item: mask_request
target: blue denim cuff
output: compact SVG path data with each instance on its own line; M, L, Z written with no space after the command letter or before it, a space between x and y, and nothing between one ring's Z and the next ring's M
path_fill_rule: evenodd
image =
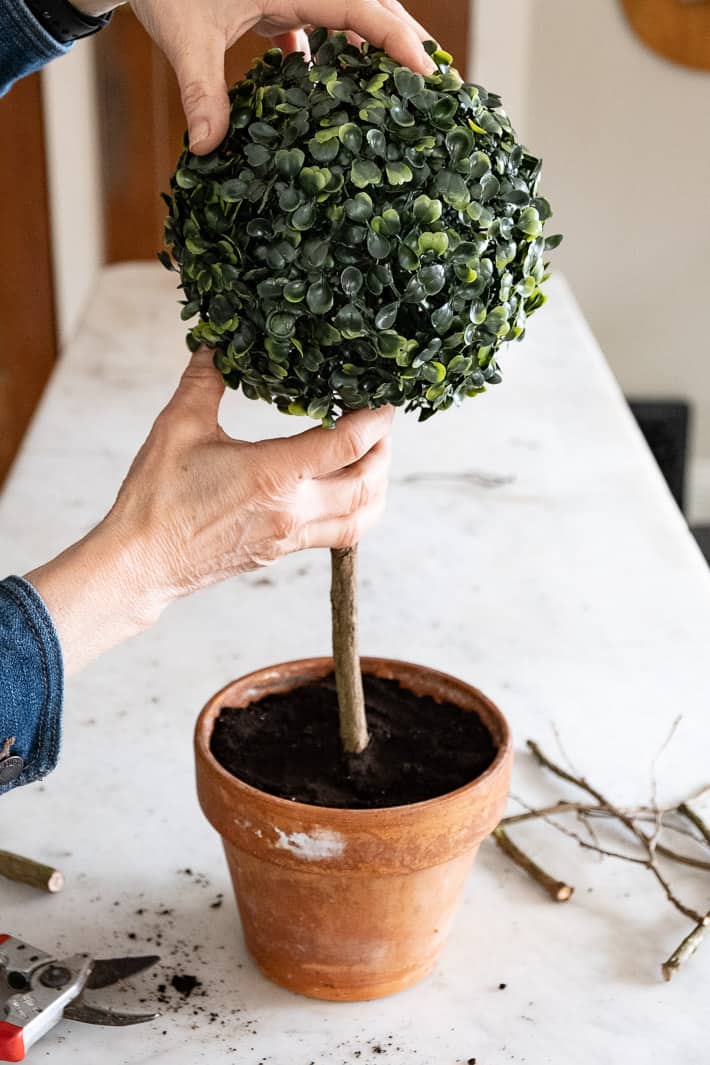
M61 740L61 720L63 697L63 664L61 648L53 622L42 599L32 585L20 577L12 576L0 583L0 748L5 740L14 737L11 754L21 756L25 763L22 772L12 783L0 786L0 794L12 788L38 780L55 768L58 759Z
M67 53L73 45L65 45L56 40L40 23L21 0L0 0L0 97L4 94L18 78L36 71L50 61Z

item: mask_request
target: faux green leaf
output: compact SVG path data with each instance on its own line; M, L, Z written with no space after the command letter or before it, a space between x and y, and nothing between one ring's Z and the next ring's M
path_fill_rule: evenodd
M413 176L412 171L406 163L399 161L394 162L388 162L386 165L386 173L389 184L396 186L411 182Z
M374 162L365 159L361 159L353 163L350 172L350 180L352 184L359 188L364 188L370 185L379 185L382 179L382 174L380 169Z
M545 303L546 256L562 239L545 231L553 210L539 191L540 161L519 143L497 95L462 81L449 54L432 42L426 45L437 72L424 78L369 45L357 49L343 34L317 30L310 36L312 60L270 48L230 92L231 114L226 140L206 156L194 156L186 147L177 162L167 203L165 267L180 271L181 307L191 351L204 342L218 349L215 364L229 386L295 415L306 415L331 428L344 410L393 403L427 418L500 381L499 350L525 333L527 318Z
M311 284L306 295L306 300L309 310L316 315L322 315L328 312L332 308L334 300L332 291L327 281L323 280L319 280Z

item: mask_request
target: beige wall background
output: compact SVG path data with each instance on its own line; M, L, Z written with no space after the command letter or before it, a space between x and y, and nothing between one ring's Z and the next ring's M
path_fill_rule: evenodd
M57 322L60 345L65 345L74 332L93 289L103 258L103 225L101 207L98 131L94 82L94 41L89 39L76 46L67 56L48 65L42 73L42 92L45 127Z
M544 188L555 208L556 221L566 240L555 256L556 267L566 273L625 393L638 396L672 396L692 400L695 414L690 485L691 517L710 519L710 340L706 331L710 316L710 75L679 68L654 55L631 33L617 0L475 0L471 48L474 77L500 93L515 125L533 149L545 157ZM90 40L44 71L44 85L59 323L63 342L73 333L92 289L102 258L97 122L94 91L94 52Z
M531 147L544 157L543 183L566 241L555 255L555 266L566 273L625 393L639 397L670 396L692 400L695 416L690 493L694 515L710 518L710 154L710 74L675 66L650 51L632 34L617 0L474 0L473 76L502 94L511 118Z

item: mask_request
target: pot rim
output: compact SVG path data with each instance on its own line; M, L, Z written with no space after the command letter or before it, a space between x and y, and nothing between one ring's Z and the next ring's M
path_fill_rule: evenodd
M501 737L494 760L485 771L457 789L429 799L402 805L367 808L334 807L305 803L280 797L250 785L224 768L210 751L210 743L214 722L223 707L221 699L236 683L245 684L263 674L292 669L298 665L320 668L333 663L333 656L317 656L309 658L295 659L256 669L226 684L210 697L198 716L194 731L194 745L196 754L228 789L257 797L274 810L312 816L314 811L337 821L355 818L364 823L377 817L415 813L436 804L454 802L464 794L483 785L503 769L512 752L512 735L507 720L497 705L475 686L451 674L405 660L385 658L377 656L360 656L362 673L375 672L367 667L378 665L420 670L445 682L452 682L472 692L488 714L495 719ZM484 724L492 732L489 722L484 719Z

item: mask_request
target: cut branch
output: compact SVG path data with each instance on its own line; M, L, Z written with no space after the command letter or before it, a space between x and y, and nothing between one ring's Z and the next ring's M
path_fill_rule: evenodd
M516 864L528 874L535 882L539 884L554 901L564 902L570 899L574 891L574 887L562 881L556 879L545 871L516 845L510 838L503 827L499 824L492 834L497 846Z
M540 808L528 807L521 813L507 816L500 823L505 827L537 819L545 821L561 832L563 827L550 820L550 816L568 813L574 813L583 818L598 818L614 820L616 815L598 804L590 805L581 802L562 801ZM655 854L699 870L710 871L710 862L681 853L660 843L656 843ZM636 821L651 820L655 822L655 817L635 811L623 811ZM698 843L700 842L695 834L683 831L682 834ZM601 852L616 857L628 857L614 852L603 852L601 848L595 848ZM664 822L661 827L673 831L682 831ZM572 838L580 842L578 837L572 833ZM523 805L527 805L520 799L515 799ZM633 859L643 863L644 859ZM660 811L666 813L675 811Z
M642 860L628 856L606 852L611 856L621 857L645 865L654 876L671 904L682 913L698 924L703 923L703 916L677 898L668 882L658 867L654 857L654 840L636 825L632 817L612 803L583 777L577 777L552 761L542 751L536 741L528 740L527 746L540 764L557 776L589 794L616 819L628 829L644 848L646 858ZM563 830L574 837L580 845L589 849L600 850L567 830Z
M669 982L675 973L685 961L689 959L697 950L703 940L710 930L710 911L705 916L685 938L672 954L661 966L664 979Z
M64 877L61 871L33 860L4 850L0 850L0 875L14 881L51 893L58 893L64 885Z
M366 717L362 677L358 647L357 630L356 567L357 547L331 550L332 576L331 593L333 650L340 717L340 734L344 749L348 753L360 753L367 747L369 740Z

